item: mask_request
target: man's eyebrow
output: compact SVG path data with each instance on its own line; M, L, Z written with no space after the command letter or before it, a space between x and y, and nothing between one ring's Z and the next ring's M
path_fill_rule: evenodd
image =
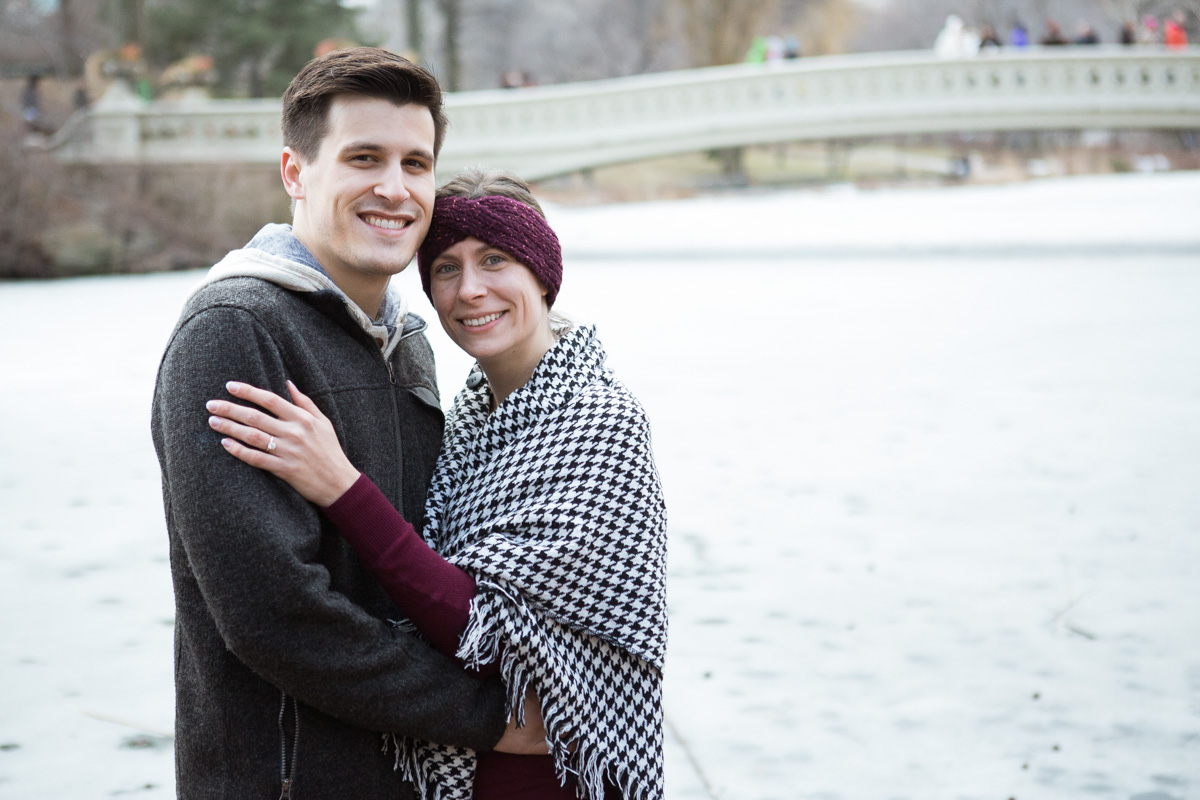
M381 144L368 140L355 140L346 144L341 148L341 152L361 151L380 152L385 149Z
M387 150L386 146L370 140L358 140L349 142L340 149L341 154L355 152L382 153ZM417 157L433 162L433 155L431 151L422 148L418 148L405 153L405 157Z

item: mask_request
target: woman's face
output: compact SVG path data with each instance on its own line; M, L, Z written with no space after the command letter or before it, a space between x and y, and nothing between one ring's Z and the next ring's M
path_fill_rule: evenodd
M471 237L448 248L433 261L431 269L431 297L443 327L454 342L477 360L485 370L532 370L553 342L545 297L546 291L531 270L502 250Z

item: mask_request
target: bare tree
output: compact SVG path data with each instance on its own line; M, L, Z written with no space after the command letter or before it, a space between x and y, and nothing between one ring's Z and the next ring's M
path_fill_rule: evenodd
M132 42L141 44L145 31L145 0L116 0L117 31L119 38L122 43Z
M827 55L847 52L857 36L863 14L861 7L851 0L791 0L790 9L784 9L792 24L784 29L790 28L798 39L803 53L807 55Z
M1092 0L1093 4L1107 16L1110 21L1118 23L1139 20L1145 15L1165 16L1178 10L1186 13L1194 20L1200 19L1200 0Z
M81 75L85 58L91 51L113 44L111 32L100 20L104 5L110 0L60 0L56 7L31 0L1 0L0 5L0 62L15 65L21 70L51 71L60 76Z
M692 66L706 66L741 62L755 36L763 32L763 24L768 18L777 17L780 10L780 0L673 0L682 25L682 29L691 57Z
M686 44L691 67L741 62L756 36L770 34L794 37L800 41L802 51L811 54L842 53L854 37L859 15L858 5L852 0L668 0L675 29Z
M1150 0L1095 0L1096 6L1103 11L1110 20L1119 22L1128 20L1132 21L1140 19L1150 4Z
M495 88L505 73L521 72L541 84L611 77L686 65L685 50L671 34L665 12L669 0L574 0L570 4L549 0L473 0L462 2L457 17L459 57L459 89ZM444 29L428 58L448 86L454 66ZM452 21L441 12L437 24L450 25Z
M462 0L438 0L443 20L442 43L445 68L444 79L445 88L450 91L462 90L462 64L459 46L461 29L463 25Z
M422 55L423 47L423 24L421 12L421 0L403 0L405 7L405 15L409 49L418 56Z
M82 73L84 61L84 56L80 49L76 40L76 6L73 0L60 0L58 9L60 46L67 72L73 75L77 75Z
M665 20L662 3L645 0L635 1L635 19L634 23L637 36L638 51L630 72L635 74L650 71L655 67L657 55L660 51L659 43L665 36Z

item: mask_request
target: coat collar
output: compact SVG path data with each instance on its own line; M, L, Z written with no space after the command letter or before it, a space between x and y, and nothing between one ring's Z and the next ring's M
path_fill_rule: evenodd
M244 248L232 251L211 268L192 294L211 283L234 277L253 277L270 282L289 290L303 293L332 292L339 297L347 312L374 341L379 342L385 358L389 357L401 339L424 328L424 319L408 314L407 301L398 291L388 288L378 318L372 319L345 295L302 243L293 234L289 225L267 224Z

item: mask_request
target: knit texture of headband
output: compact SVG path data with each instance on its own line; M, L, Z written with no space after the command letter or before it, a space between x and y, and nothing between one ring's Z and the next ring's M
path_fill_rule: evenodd
M453 196L437 198L429 231L418 253L418 266L424 290L431 300L431 270L434 260L450 247L467 238L473 237L505 252L530 269L547 290L546 298L548 306L552 306L561 284L562 274L562 258L559 240L542 216L529 206L507 197L493 196L470 198Z

